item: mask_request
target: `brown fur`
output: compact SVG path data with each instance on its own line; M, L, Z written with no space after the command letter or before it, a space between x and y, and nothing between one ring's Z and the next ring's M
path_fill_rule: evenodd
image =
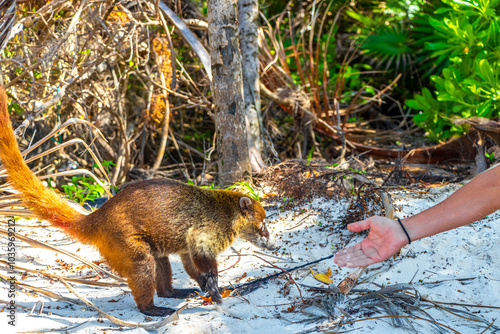
M263 222L266 214L260 203L234 191L205 189L166 179L149 180L132 183L97 210L88 215L79 213L53 191L45 187L34 175L24 162L17 145L7 110L7 99L4 88L0 86L0 158L7 171L9 180L17 191L21 192L23 201L39 218L47 220L81 242L94 245L115 271L127 278L128 283L140 311L150 315L164 315L174 311L167 308L156 307L153 302L154 292L163 297L182 297L193 290L176 290L172 288L172 277L168 254L179 253L186 272L201 285L202 290L209 292L215 302L222 302L217 286L217 269L216 256L233 242L238 235L252 242L268 246L269 234Z

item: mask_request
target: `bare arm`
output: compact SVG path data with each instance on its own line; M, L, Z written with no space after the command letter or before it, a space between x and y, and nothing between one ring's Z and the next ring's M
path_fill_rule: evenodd
M414 216L401 220L412 241L453 229L476 221L495 211L500 209L500 165L482 173L442 202ZM384 217L372 217L365 220L348 225L350 231L359 232L370 228L370 234L361 242L337 253L334 260L339 266L356 267L370 265L387 259L408 243L407 238L398 222Z

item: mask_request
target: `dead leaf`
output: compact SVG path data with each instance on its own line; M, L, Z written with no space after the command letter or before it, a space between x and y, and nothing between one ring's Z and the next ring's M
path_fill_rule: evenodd
M236 279L236 282L240 282L239 281L247 276L247 275L246 271L243 275Z
M212 298L210 297L205 297L201 295L198 291L195 291L200 297L203 301L208 303L212 303ZM222 299L227 297L231 294L232 290L225 290L221 292Z
M205 297L201 295L198 291L195 291L200 297L203 301L208 302L212 302L212 298L210 297Z

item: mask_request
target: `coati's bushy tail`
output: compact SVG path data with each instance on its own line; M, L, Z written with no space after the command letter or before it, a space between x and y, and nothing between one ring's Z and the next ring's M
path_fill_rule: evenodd
M6 170L8 175L8 179L12 184L15 190L21 193L23 203L35 213L38 218L46 220L56 226L66 230L84 215L71 207L67 201L62 198L54 191L45 187L36 177L25 163L22 156L17 143L7 109L7 96L4 87L0 85L0 158L2 165Z

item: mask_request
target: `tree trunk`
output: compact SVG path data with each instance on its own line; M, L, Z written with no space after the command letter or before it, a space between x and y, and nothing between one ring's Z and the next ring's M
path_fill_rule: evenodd
M262 159L262 151L261 130L262 126L260 92L259 68L258 51L258 23L259 13L258 0L239 0L238 14L239 18L239 37L243 62L243 78L245 113L247 120L246 124L248 136L248 142L251 166L253 171L257 172L261 172L265 165Z
M241 57L237 33L238 29L236 14L237 5L236 0L210 0L208 6L208 12L210 51L213 80L212 85L213 102L215 106L215 121L219 159L219 182L224 186L232 184L243 179L250 180L251 173L243 98L243 89Z

